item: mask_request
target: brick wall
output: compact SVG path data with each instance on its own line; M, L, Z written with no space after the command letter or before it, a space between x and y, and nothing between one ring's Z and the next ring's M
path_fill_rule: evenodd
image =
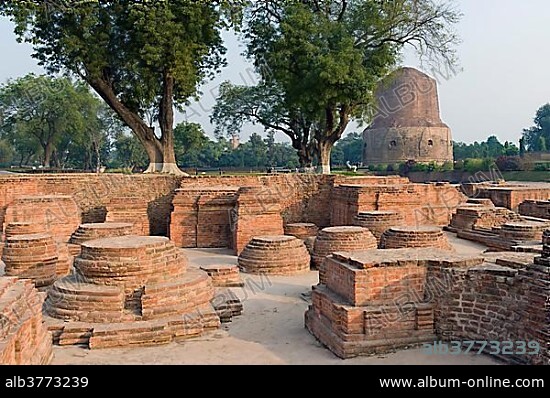
M443 226L448 225L452 212L461 204L465 203L467 199L458 189L449 184L400 184L396 185L342 185L334 188L332 199L331 220L333 225L353 225L354 219L359 212L374 211L398 211L402 214L407 225L438 225Z
M0 176L0 222L3 223L7 206L17 197L41 195L71 195L81 210L83 222L105 222L107 204L114 198L133 197L139 197L148 203L148 213L151 226L150 232L154 235L167 235L173 192L179 185L180 178L170 176L130 175L106 174L102 175L88 174L78 174L74 175L55 175L33 176L26 175L16 176Z

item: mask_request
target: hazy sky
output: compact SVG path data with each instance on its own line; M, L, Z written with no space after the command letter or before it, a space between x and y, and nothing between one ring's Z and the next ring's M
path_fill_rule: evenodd
M440 81L440 101L443 120L452 128L455 140L469 142L483 140L490 134L496 134L501 141L509 140L517 142L521 135L522 129L531 126L536 110L544 104L550 102L550 25L550 0L457 0L456 4L464 14L463 20L457 28L463 42L458 49L462 72L448 80L442 78L449 73L436 73L426 70ZM229 65L216 80L203 87L203 95L199 104L192 104L187 113L187 119L201 123L210 136L213 130L208 118L220 82L227 80L242 84L254 84L255 78L252 69L240 55L242 51L236 38L226 34ZM42 73L31 56L31 47L15 42L13 27L7 19L0 18L0 82L32 72ZM415 57L406 57L405 64L411 66L418 66ZM246 132L263 131L258 127L249 127ZM177 120L185 120L181 114Z

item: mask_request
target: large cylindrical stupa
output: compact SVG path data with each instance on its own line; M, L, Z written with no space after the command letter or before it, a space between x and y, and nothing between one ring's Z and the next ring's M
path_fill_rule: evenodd
M440 164L453 160L453 152L451 130L441 119L440 115L439 100L436 80L425 74L413 68L406 67L395 71L382 82L376 94L377 106L377 113L371 125L364 132L363 136L364 144L363 159L365 165L395 164L410 161L425 163L434 162Z

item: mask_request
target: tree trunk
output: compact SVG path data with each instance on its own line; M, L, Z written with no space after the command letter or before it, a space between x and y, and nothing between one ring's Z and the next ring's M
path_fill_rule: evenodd
M51 142L49 142L44 145L43 144L44 156L43 166L46 168L50 168L51 166L51 161L54 148Z
M156 165L160 168L159 172L178 175L188 175L180 170L177 164L175 156L174 137L174 110L173 101L174 79L169 73L165 73L163 85L163 95L159 107L159 123L162 135L161 142L163 158L162 165Z
M334 145L331 140L325 140L318 143L318 152L319 160L318 173L323 174L331 174L331 152Z
M89 79L88 82L91 86L115 112L126 125L128 126L141 142L149 158L150 165L145 173L166 173L180 175L185 175L176 165L173 145L173 108L172 104L173 86L173 79L170 87L165 87L165 92L163 96L163 103L165 102L164 98L168 93L170 96L168 100L170 110L166 113L168 109L167 104L161 106L165 106L165 110L159 109L159 116L161 127L162 136L160 140L154 133L154 128L149 126L136 114L128 109L117 97L111 86L105 81L101 79ZM164 131L163 122L166 126L168 119L171 119L172 127ZM168 133L168 137L164 136Z

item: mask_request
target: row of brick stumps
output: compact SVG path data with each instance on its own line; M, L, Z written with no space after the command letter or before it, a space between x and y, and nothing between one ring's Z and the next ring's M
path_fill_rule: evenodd
M0 365L44 365L50 363L53 357L52 346L52 336L43 323L42 308L45 294L38 292L34 287L32 281L8 277L0 277Z
M446 250L452 250L452 247L449 242L442 229L443 228L428 226L419 226L415 227L393 227L384 232L381 238L380 245L381 249L419 248L424 248L431 247Z
M285 235L293 236L302 240L311 255L313 253L314 243L316 238L319 231L318 226L312 223L293 223L285 225L284 230Z
M156 237L124 236L83 242L81 254L75 259L75 275L58 280L50 290L44 308L49 329L53 332L54 343L61 345L83 344L91 348L99 348L163 344L178 338L195 336L219 327L220 320L211 303L214 296L214 290L211 280L206 273L197 269L187 269L187 258L166 238Z
M238 262L240 269L246 273L257 274L284 275L295 275L305 273L310 270L310 256L303 242L298 238L291 236L280 235L278 236L259 236L253 238L239 255Z
M101 223L81 224L78 228L72 235L69 241L69 247L70 253L74 256L78 256L81 251L81 245L85 242L97 239L112 237L126 236L133 235L134 226L130 223L116 223L113 222L109 223Z
M368 212L361 212L354 218L354 225L369 229L376 238L379 244L383 233L392 227L403 225L405 221L403 216L400 212L394 211L372 211Z
M312 265L319 270L319 277L320 283L325 283L325 268L324 264L325 258L335 252L344 251L357 251L373 249L377 249L377 242L375 237L368 229L354 226L346 226L342 227L332 227L326 228L320 231L315 241L314 249L312 257Z

